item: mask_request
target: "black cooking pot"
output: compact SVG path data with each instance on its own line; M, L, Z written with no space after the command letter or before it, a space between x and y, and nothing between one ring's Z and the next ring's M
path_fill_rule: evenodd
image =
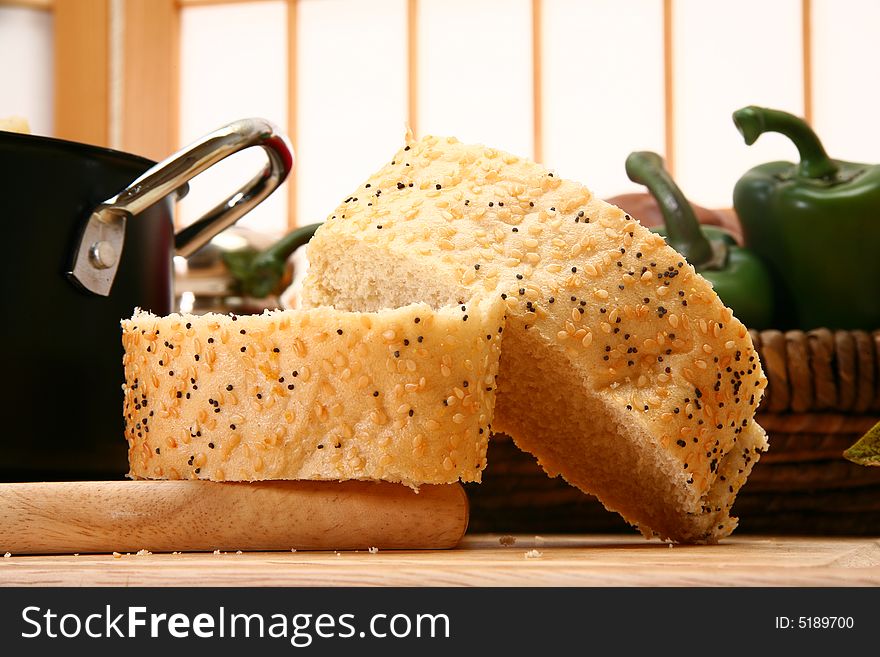
M0 205L2 245L2 310L3 379L0 443L0 481L122 477L127 471L127 447L123 432L121 384L123 380L120 320L140 307L161 315L171 312L173 296L172 256L191 254L263 200L282 183L294 165L291 144L268 121L247 118L220 129L159 164L131 154L49 138L0 132ZM269 157L266 166L243 187L185 230L174 234L174 202L186 193L188 180L234 152L260 145Z

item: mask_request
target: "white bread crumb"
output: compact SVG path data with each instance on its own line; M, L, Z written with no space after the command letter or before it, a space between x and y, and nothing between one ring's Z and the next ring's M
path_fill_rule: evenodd
M292 549L290 550L293 554L294 553L298 551L294 548L290 548Z
M152 555L152 552L146 549L140 549L136 554L136 556L147 556Z
M370 547L367 551L371 554L375 554L379 552L379 548L377 547Z
M4 554L4 558L11 558L12 556L13 555L9 552L7 552Z
M238 555L239 555L243 554L242 550L237 550L235 554Z
M528 551L523 555L528 559L531 558L539 558L543 556L543 553L537 550L533 549Z
M112 554L114 559L119 559L122 557L121 553L114 551Z
M215 549L213 552L214 555L221 555L221 551L219 549Z

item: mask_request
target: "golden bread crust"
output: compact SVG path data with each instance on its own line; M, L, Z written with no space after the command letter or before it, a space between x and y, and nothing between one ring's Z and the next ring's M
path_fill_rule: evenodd
M340 312L330 308L268 312L260 316L176 315L161 318L141 311L122 323L125 368L124 409L132 478L236 480L291 479L339 480L374 479L416 485L480 480L495 400L495 384L504 319L504 305L494 300L436 311L421 303L381 313Z

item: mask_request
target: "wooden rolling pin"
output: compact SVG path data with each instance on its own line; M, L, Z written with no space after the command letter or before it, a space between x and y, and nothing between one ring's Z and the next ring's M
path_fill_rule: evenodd
M423 485L417 493L403 485L374 482L277 481L248 483L216 483L204 481L98 481L92 482L26 483L0 483L0 553L43 554L103 552L134 552L144 549L154 552L191 551L369 549L437 549L454 547L463 535L468 523L468 502L461 485Z

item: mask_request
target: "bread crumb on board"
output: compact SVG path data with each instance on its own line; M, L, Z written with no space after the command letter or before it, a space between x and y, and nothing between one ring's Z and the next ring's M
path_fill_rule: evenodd
M140 549L136 554L136 556L149 556L153 554L152 552L146 549Z
M215 549L213 552L214 555L220 555L222 554L220 550L219 549Z
M525 552L524 556L526 559L537 558L541 558L543 555L543 553L535 549Z
M12 556L13 555L9 552L7 552L4 554L4 558L11 558Z
M377 547L371 547L367 549L370 554L376 554L379 552L379 548Z
M118 552L114 551L112 554L113 558L116 559L120 559L122 556L122 554Z
M513 546L516 542L516 537L508 535L504 535L499 538L499 544L505 547Z
M297 549L295 548L291 548L291 553L293 553L297 552Z

